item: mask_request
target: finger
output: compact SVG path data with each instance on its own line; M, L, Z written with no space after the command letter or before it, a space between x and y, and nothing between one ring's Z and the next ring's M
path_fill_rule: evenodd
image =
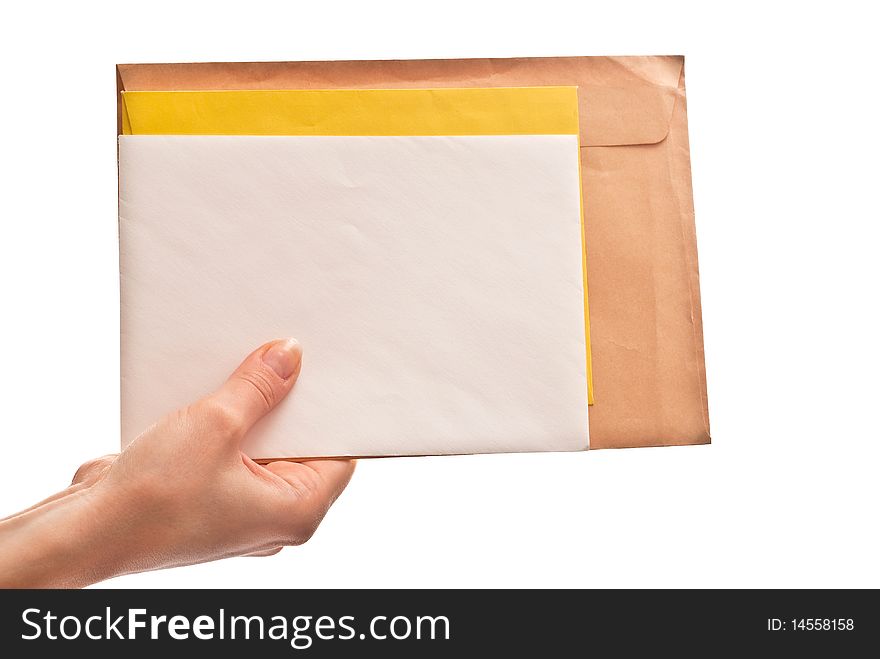
M0 521L6 521L37 509L88 487L98 480L110 466L116 458L117 454L109 454L85 463L79 467L75 473L70 485L66 489L56 493L23 510L0 519Z
M356 460L335 459L337 460L313 460L299 463L311 469L320 475L322 483L326 485L325 493L329 496L329 502L333 503L341 494L348 484L355 470L356 464Z
M338 459L340 460L313 460L298 462L280 461L268 463L265 468L283 479L301 499L311 499L326 509L335 501L345 488L350 480L355 468L355 460Z
M265 469L277 476L286 484L286 491L277 504L277 528L282 544L299 545L307 541L313 534L331 506L344 489L352 476L355 464L354 460L315 460L306 462L275 462L265 465Z
M75 473L71 483L73 485L81 483L93 483L99 479L113 463L117 457L117 454L109 454L87 462L80 466Z
M248 553L241 556L248 557L265 557L277 555L283 548L279 546L266 550L262 550Z
M25 509L4 517L0 517L0 523L23 515L58 500L69 496L92 485L109 467L118 455L109 454L85 463L78 468L71 483L67 488L48 497Z
M294 338L278 340L265 344L249 355L233 373L220 389L205 400L213 412L209 416L235 439L239 439L261 418L276 406L291 390L300 372L302 356L302 348Z

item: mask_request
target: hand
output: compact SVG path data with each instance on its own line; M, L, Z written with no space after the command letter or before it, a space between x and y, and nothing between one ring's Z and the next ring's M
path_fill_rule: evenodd
M69 488L25 511L0 522L0 587L79 587L117 575L243 555L262 556L277 553L284 545L299 545L309 539L354 472L353 460L279 461L260 466L240 452L240 444L250 427L289 394L300 372L302 352L295 340L269 342L250 354L219 390L193 404L172 413L144 432L121 453L96 459L79 467Z

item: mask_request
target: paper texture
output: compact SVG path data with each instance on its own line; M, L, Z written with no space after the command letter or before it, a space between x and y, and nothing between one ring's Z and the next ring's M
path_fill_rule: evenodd
M358 455L399 455L585 449L588 443L587 396L577 135L535 136L365 137L270 137L124 136L120 138L120 213L122 318L123 440L125 444L159 416L216 388L249 349L273 337L296 336L306 348L302 373L291 396L255 428L244 449L255 458Z
M590 448L607 448L709 443L709 433L699 283L689 153L683 57L592 57L430 60L160 64L120 64L116 71L119 90L158 90L491 87L546 85L577 85L580 117L594 380L596 399L590 410Z

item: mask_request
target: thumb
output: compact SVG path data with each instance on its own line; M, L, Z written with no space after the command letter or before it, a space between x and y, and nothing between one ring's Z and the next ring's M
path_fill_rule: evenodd
M220 409L223 413L218 421L237 438L241 438L255 423L278 404L292 389L301 369L302 348L294 338L275 340L265 344L250 354L232 374L220 389L208 397L212 404L211 409Z

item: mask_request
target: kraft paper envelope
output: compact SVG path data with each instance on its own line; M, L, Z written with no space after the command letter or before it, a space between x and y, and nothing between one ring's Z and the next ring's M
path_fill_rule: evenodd
M245 449L253 458L407 455L585 449L588 445L586 328L576 89L543 87L530 89L291 92L126 93L127 133L161 133L120 136L120 218L123 354L123 442L130 441L155 418L216 386L240 358L242 351L269 336L296 334L306 347L307 365L290 397L249 434ZM165 135L161 132L263 131L267 122L294 135Z
M697 255L689 154L683 57L581 57L490 59L239 63L130 64L116 66L119 91L156 90L483 87L547 85L576 85L579 90L583 188L589 280L594 403L590 410L590 448L605 448L699 444L710 442ZM122 115L119 111L116 131L122 133Z

